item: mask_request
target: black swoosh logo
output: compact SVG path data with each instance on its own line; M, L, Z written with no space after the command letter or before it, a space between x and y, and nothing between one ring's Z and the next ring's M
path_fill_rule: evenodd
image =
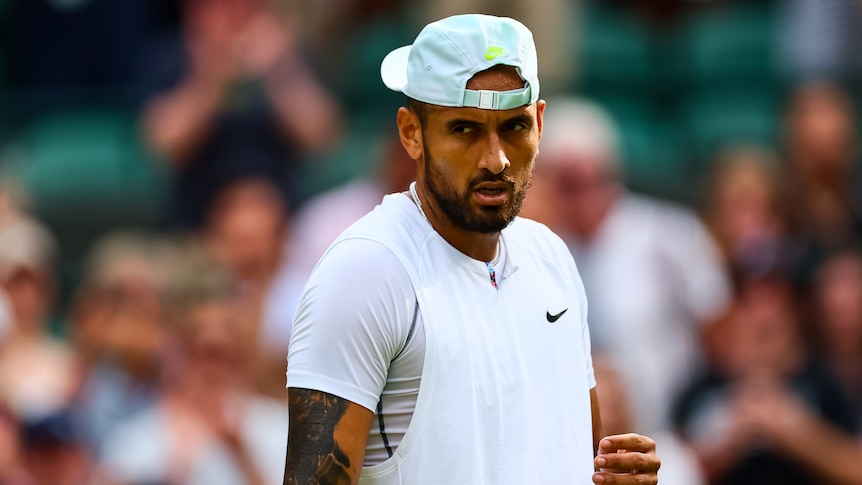
M557 321L568 309L568 308L565 309L556 315L552 315L548 312L546 312L546 317L548 321L548 322L552 323Z

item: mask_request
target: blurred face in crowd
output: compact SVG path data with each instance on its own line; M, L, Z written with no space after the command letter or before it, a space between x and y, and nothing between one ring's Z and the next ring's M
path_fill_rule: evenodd
M217 300L213 300L193 305L185 314L185 333L184 337L189 369L205 382L214 386L235 384L243 378L247 365L250 336L240 320L235 302L229 299Z
M270 275L276 268L282 249L287 215L280 195L271 184L263 180L254 179L237 182L231 185L220 194L214 204L209 216L206 231L208 240L217 258L229 268L243 278L253 280Z
M42 330L46 318L52 307L54 300L54 285L53 276L50 269L46 267L30 267L16 269L2 283L2 287L9 304L13 319L18 329L27 332L37 332Z
M744 238L746 234L753 234L771 228L775 222L775 203L776 195L766 170L758 165L756 161L740 160L728 160L728 166L716 176L710 204L717 223L725 230L732 239Z
M533 177L534 161L541 133L544 102L539 102L509 110L490 110L475 108L450 108L428 105L418 117L421 122L421 147L410 154L415 158L420 158L419 184L433 202L424 211L444 216L446 221L459 230L468 232L493 233L504 229L517 215ZM513 67L499 66L477 74L466 84L469 89L502 91L522 88L525 84ZM406 116L418 116L412 113Z
M812 86L803 89L797 93L791 108L788 130L791 153L794 162L804 175L820 177L839 177L849 164L854 162L854 141L855 121L852 114L852 107L847 96L837 88L829 86Z
M107 359L122 366L132 374L141 377L150 377L154 375L156 359L162 343L162 321L161 308L157 289L149 281L130 278L123 281L116 281L103 287L90 289L86 294L82 295L76 310L76 335L80 348L92 359Z
M815 319L827 352L831 354L849 355L858 354L862 345L862 255L850 251L833 257L818 269L816 277L816 310Z
M747 270L760 271L774 265L780 257L781 242L786 226L786 218L781 203L782 196L780 174L766 154L759 151L743 148L720 156L715 162L714 170L710 178L710 189L706 203L706 219L711 230L731 266Z
M537 185L537 190L541 189L544 194L538 194L538 198L544 198L552 213L548 222L554 229L586 239L592 236L598 228L621 190L621 186L608 160L571 153L542 153L537 166L537 178L541 180Z
M722 367L733 376L751 376L781 378L794 370L799 361L801 349L801 337L798 318L793 301L793 294L789 283L781 277L772 275L750 279L742 283L739 294L727 318L720 323L720 336L716 340Z
M96 243L89 257L86 272L75 296L72 319L74 323L72 334L77 350L87 363L109 362L118 366L134 377L144 379L154 378L157 374L157 363L164 337L163 312L161 293L164 277L165 263L156 252L152 241L142 235L119 232L109 234Z

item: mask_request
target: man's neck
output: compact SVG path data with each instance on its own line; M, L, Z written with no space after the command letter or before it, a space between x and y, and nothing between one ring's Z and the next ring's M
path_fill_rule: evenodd
M453 224L437 205L426 199L421 201L421 208L424 216L437 233L453 247L469 257L484 262L492 261L497 255L500 232L488 233L481 233L473 231L468 231Z

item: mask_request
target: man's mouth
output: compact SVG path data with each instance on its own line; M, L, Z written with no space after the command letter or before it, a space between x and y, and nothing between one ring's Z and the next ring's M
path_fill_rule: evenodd
M481 205L502 205L507 199L509 190L509 186L504 182L496 182L492 183L480 183L473 189L474 199Z

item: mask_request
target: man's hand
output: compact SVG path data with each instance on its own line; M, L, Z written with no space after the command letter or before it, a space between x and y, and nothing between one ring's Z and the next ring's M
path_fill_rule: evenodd
M605 437L601 439L597 456L594 461L596 468L601 471L595 473L592 478L593 483L600 484L658 484L658 472L661 463L655 451L655 442L646 436L630 433Z

